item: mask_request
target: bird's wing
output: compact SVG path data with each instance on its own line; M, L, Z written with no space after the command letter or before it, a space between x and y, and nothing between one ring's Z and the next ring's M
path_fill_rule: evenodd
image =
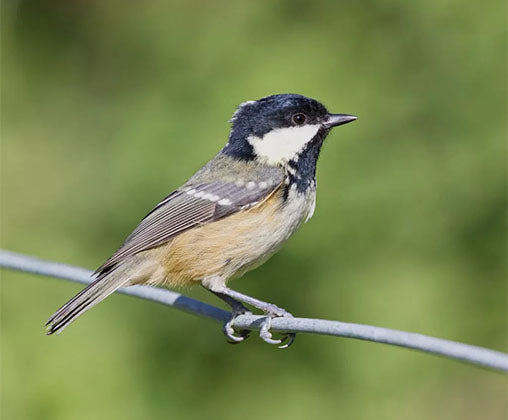
M256 182L252 181L241 184L216 181L216 182L187 185L183 188L175 191L159 203L141 222L115 254L95 271L101 278L116 267L118 263L135 254L162 244L179 234L197 225L212 222L234 213L254 207L261 202L280 186L283 180L283 176L273 177L266 181Z

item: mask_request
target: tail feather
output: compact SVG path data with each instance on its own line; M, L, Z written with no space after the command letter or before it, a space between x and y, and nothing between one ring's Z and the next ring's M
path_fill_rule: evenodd
M50 317L46 324L47 328L47 334L59 333L79 316L99 303L119 288L126 286L129 282L129 276L121 275L125 273L118 273L114 271L104 277L96 280L70 300Z

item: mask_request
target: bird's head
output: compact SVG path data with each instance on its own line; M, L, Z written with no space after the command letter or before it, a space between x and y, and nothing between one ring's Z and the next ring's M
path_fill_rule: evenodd
M322 143L331 128L356 120L355 116L344 114L330 114L322 104L315 100L298 94L279 94L270 96L254 101L243 102L236 110L231 120L232 127L228 143L223 150L225 154L245 160L257 160L261 163L271 165L286 165L292 161L297 161L301 154L311 150L313 157L317 160Z

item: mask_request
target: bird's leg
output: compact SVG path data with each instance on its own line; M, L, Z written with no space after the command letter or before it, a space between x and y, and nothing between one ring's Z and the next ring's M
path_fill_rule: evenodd
M285 348L290 346L293 342L295 338L295 333L289 333L281 340L274 340L270 331L272 318L277 317L292 317L292 314L281 308L273 304L265 302L241 293L228 288L221 282L210 282L212 281L202 284L208 289L225 301L230 303L226 298L230 299L240 305L244 308L240 301L255 307L261 310L267 315L260 329L260 337L266 342L270 344L282 344L279 348ZM229 327L232 329L234 318L232 317Z
M223 327L223 331L232 344L237 344L245 340L249 336L250 330L244 330L240 331L240 336L235 335L235 331L233 327L233 323L237 316L245 314L252 314L242 303L227 295L219 292L214 291L209 289L211 292L224 301L230 306L232 310L231 317L226 323Z

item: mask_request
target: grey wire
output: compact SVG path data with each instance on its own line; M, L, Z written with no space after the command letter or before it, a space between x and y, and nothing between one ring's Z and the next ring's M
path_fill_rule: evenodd
M275 318L272 322L272 331L279 332L310 333L352 338L394 345L435 354L502 371L508 371L508 355L503 353L484 348L418 334L384 328L365 325L318 319L300 318ZM53 262L0 249L0 267L36 274L55 277L85 284L91 283L92 272L83 268ZM145 299L218 321L223 323L229 319L230 313L223 310L172 291L155 287L143 286L132 286L127 288L119 289L120 293ZM259 330L264 317L256 315L240 315L233 324L239 329Z

